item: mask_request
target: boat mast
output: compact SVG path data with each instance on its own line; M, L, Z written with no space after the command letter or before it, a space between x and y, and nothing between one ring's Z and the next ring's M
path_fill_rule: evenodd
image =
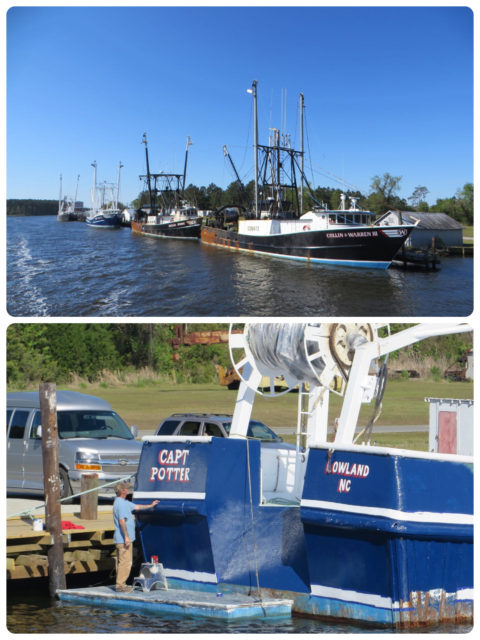
M114 204L114 208L117 209L118 207L119 194L120 178L120 171L121 169L124 165L123 166L120 160L118 167L117 177L116 194L116 199Z
M77 179L76 186L75 195L73 205L73 210L72 212L74 215L75 211L75 207L77 199L78 193L78 187L80 175L77 175Z
M92 192L91 190L92 206L92 210L95 210L96 202L96 192L97 170L97 164L95 160L91 165L94 169L93 179Z
M185 155L185 160L183 176L183 181L182 192L186 191L185 190L186 174L187 167L188 151L189 146L193 144L189 136L187 136L186 150Z
M300 190L300 217L303 213L303 197L304 163L304 138L303 121L304 101L304 97L303 93L300 93L300 156L300 160L301 168L300 175L301 173Z
M280 132L278 129L274 129L274 145L276 148L276 157L274 161L274 171L276 171L275 181L276 183L276 189L274 186L274 191L272 194L276 201L276 213L279 213L282 209L283 191L281 183L281 177L280 170L281 172L280 143Z
M143 135L142 143L145 144L146 161L147 177L147 183L149 195L151 211L149 212L155 214L156 209L154 199L152 195L151 180L151 176L149 166L148 148L147 141L147 137L145 132Z
M62 201L62 174L60 174L60 185L59 198L58 213L60 214L62 211L61 203Z
M247 92L253 95L254 103L254 161L255 183L255 217L258 218L259 216L258 205L258 124L257 101L257 82L255 79L252 83L252 89L247 90Z

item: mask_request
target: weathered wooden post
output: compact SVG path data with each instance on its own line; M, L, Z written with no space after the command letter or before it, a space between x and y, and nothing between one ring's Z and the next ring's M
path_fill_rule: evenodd
M64 568L64 554L62 537L59 469L56 388L56 384L48 383L41 383L39 388L42 431L42 446L45 504L45 514L46 530L52 535L52 544L48 550L49 593L51 597L55 597L57 589L66 589L66 582Z
M83 519L92 520L96 520L98 516L98 491L91 491L88 493L82 494L80 498L81 509L80 516ZM98 474L91 473L93 474L83 474L81 481L81 490L82 492L91 490L98 487Z

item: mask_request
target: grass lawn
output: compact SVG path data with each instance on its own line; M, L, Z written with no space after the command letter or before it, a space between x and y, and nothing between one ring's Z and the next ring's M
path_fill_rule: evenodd
M474 231L474 227L472 226L468 226L463 229L463 240L464 244L469 244L469 245L473 244Z
M67 387L70 389L98 396L107 400L129 425L136 425L143 434L153 433L163 418L174 412L233 413L236 401L237 393L215 384L163 384L130 385L106 387L107 386ZM378 425L428 425L429 404L424 401L425 397L455 398L460 399L473 398L473 382L436 382L410 379L410 380L389 380L384 397L382 413L377 421ZM298 393L290 393L273 399L257 396L251 416L262 421L272 428L287 427L296 428ZM373 440L382 445L387 444L409 448L425 448L416 437L420 436L427 442L427 433L400 433L402 443L393 445L392 434L382 434L374 432ZM341 407L341 398L331 393L329 419L329 424L333 424L335 418L339 416ZM365 425L370 417L373 407L369 405L363 405L359 425Z
M372 431L371 444L377 446L398 448L410 450L427 451L429 438L427 431L379 433L374 430ZM295 434L281 435L285 441L293 444L297 443Z

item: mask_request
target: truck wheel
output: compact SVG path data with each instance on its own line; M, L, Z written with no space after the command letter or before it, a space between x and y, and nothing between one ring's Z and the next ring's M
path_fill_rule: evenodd
M72 491L69 480L68 475L65 469L59 467L60 489L60 495L61 499L65 498L72 495ZM63 503L67 503L73 502L70 500Z

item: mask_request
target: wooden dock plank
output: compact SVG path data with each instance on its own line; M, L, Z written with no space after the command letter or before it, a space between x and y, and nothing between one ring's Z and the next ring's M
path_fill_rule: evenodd
M65 569L66 575L77 573L85 573L103 571L110 571L114 566L114 554L115 548L113 540L114 531L112 509L99 511L95 520L83 520L78 513L62 513L62 520L84 528L63 529L63 534ZM44 530L40 531L33 530L33 519L24 517L12 517L7 520L7 580L46 577L48 573L48 563L47 556L49 547L52 543L52 536Z

